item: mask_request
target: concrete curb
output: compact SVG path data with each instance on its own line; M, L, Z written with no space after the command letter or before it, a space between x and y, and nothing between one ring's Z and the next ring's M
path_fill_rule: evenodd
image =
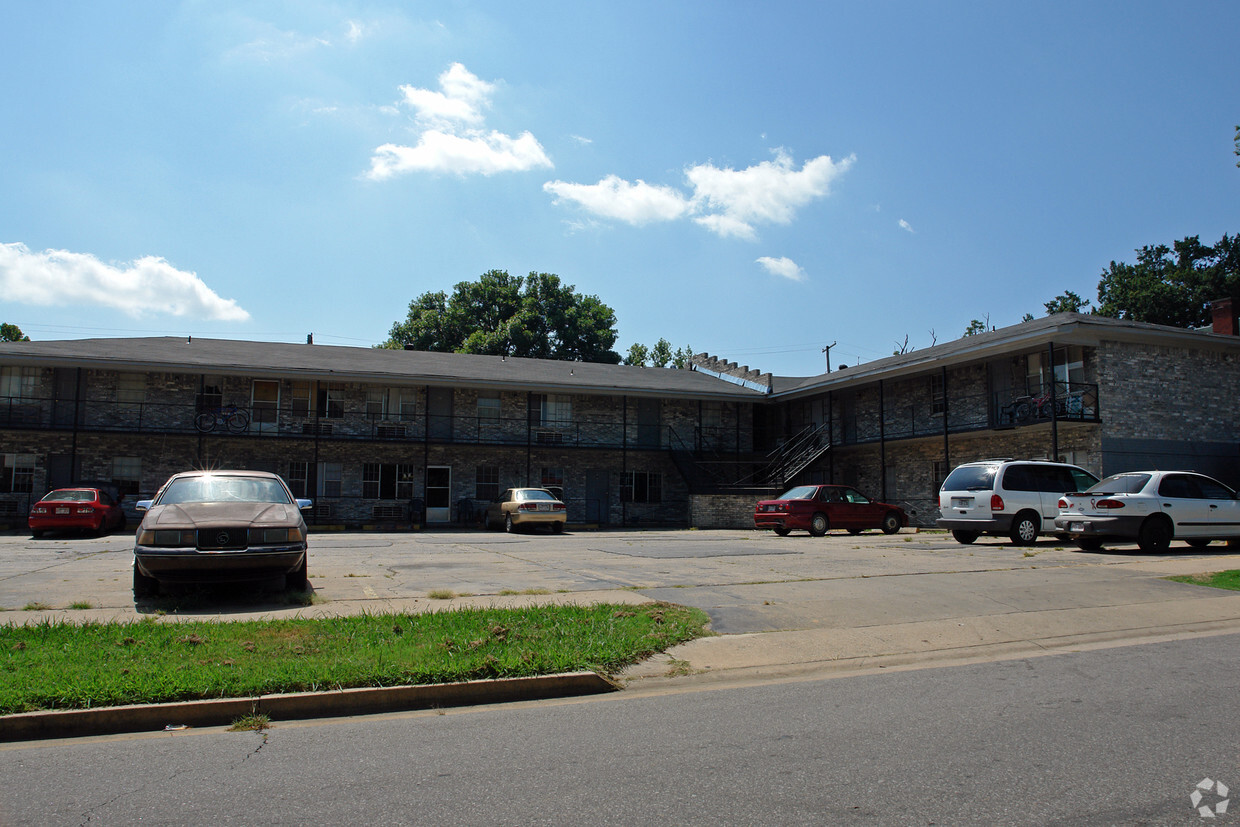
M346 716L399 711L599 694L619 690L618 684L595 672L576 672L542 676L438 684L268 695L246 698L210 700L72 710L55 710L0 716L0 742L49 739L164 730L168 728L222 726L249 715L264 714L274 721Z

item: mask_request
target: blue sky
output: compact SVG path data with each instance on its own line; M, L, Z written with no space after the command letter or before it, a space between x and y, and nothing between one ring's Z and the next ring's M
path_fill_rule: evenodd
M855 2L394 3L83 0L3 4L0 15L0 317L36 339L180 335L367 346L383 341L412 298L494 270L550 272L616 310L619 351L663 339L777 374L810 376L826 369L822 348L834 342L831 363L852 365L959 337L973 319L1011 325L1067 289L1093 300L1100 275L1112 260L1134 262L1136 248L1198 234L1207 245L1240 230L1240 176L1232 144L1240 113L1240 4L1232 2Z

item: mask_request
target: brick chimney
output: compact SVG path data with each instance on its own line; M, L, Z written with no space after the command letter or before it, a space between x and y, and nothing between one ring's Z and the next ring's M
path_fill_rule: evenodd
M1212 331L1217 334L1230 335L1235 336L1240 334L1240 326L1237 319L1237 310L1234 299L1229 297L1213 301L1211 306L1212 314Z

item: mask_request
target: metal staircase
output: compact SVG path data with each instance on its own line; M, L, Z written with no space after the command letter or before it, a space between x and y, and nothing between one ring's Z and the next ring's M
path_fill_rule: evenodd
M830 450L829 426L824 425L807 427L770 453L746 457L733 454L723 455L691 450L675 432L671 431L670 452L673 462L681 473L692 493L722 492L731 490L780 487L784 485Z

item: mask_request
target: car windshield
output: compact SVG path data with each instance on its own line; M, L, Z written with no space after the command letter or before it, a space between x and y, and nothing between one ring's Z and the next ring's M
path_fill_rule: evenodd
M90 502L96 500L96 494L94 490L84 489L73 489L71 490L59 490L48 493L42 501Z
M526 500L541 500L550 501L556 499L549 491L538 489L526 489L517 492L517 499Z
M942 485L942 490L950 491L973 490L991 490L994 486L994 481L998 466L990 465L976 465L972 466L959 466L950 473Z
M815 494L817 490L816 486L798 486L785 492L777 498L781 500L800 499L811 499Z
M1151 474L1122 474L1107 477L1088 489L1088 493L1139 493L1151 479Z
M169 504L235 502L290 503L289 495L278 481L267 478L207 475L179 478L169 483L159 497L157 504Z

